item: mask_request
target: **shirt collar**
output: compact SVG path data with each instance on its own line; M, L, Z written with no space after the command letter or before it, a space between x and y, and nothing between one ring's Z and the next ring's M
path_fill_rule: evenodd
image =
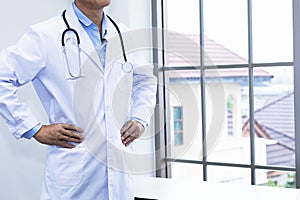
M81 23L82 24L87 27L94 26L98 27L80 10L79 9L73 1L72 5L75 13L78 19ZM105 39L106 39L107 33L107 18L105 13L103 13L102 28L102 38Z
M102 28L102 38L107 39L106 37L107 35L107 17L105 13L103 13Z

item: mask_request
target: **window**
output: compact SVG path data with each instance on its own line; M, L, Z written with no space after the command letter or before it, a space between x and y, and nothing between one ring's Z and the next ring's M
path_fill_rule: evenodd
M179 145L183 145L183 122L182 107L176 106L173 107L174 126L174 144L175 146Z
M234 120L233 116L233 112L234 104L235 103L232 95L230 95L227 99L227 121L228 119L227 124L227 131L228 135L233 135L233 118Z
M159 28L155 42L158 47L154 53L154 62L158 64L158 72L159 82L164 85L158 96L159 104L164 105L165 119L172 114L173 120L165 120L166 126L156 138L156 149L166 149L157 160L158 176L173 177L192 176L202 171L201 177L203 181L235 182L256 185L273 185L291 187L295 187L296 172L300 170L297 166L297 157L296 150L300 144L296 142L296 135L298 130L294 122L297 117L294 99L299 99L299 94L295 87L300 80L294 79L294 74L297 70L292 48L297 47L296 42L298 35L293 41L293 28L300 20L293 21L293 13L300 17L299 10L293 12L293 1L289 0L191 0L186 5L180 2L163 0L157 0L152 2L155 9L153 25ZM169 113L175 101L185 108L184 116L179 108L173 107L173 114ZM174 128L174 146L168 144ZM189 165L193 165L188 174L181 174ZM300 175L296 185L300 188Z

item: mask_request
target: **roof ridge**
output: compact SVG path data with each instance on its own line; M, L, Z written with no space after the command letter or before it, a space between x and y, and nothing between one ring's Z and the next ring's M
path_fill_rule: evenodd
M242 57L236 53L226 47L218 42L216 40L212 39L206 35L203 37L206 37L206 39L210 40L216 44L217 45L228 51L241 59L245 61L248 61L243 57Z
M253 113L255 113L259 112L271 106L272 105L273 105L278 102L281 101L286 98L295 93L294 92L294 91L291 92L286 94L282 96L277 99L276 99L273 101L262 107L258 109Z
M288 149L292 151L295 151L295 148L290 147L278 141L277 144L284 147L284 148Z
M241 59L245 61L248 61L243 57L242 57L236 53L226 47L215 40L206 35L203 36L206 38L206 39L211 41L216 45L224 49L233 54ZM199 36L200 38L200 35L196 34L189 33L185 35L190 36ZM192 40L193 40L193 38L189 38Z
M270 126L262 125L264 128L264 129L268 129L282 136L292 140L294 140L296 139L288 135L283 133L284 132L281 132L269 127Z

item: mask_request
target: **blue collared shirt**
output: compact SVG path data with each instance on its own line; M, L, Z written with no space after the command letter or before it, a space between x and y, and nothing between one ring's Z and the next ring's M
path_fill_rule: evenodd
M103 14L102 27L102 34L100 38L100 36L98 26L95 24L81 11L79 9L73 1L72 7L73 6L74 11L80 23L87 33L93 44L97 52L103 67L105 66L106 47L107 45L107 18L105 14Z
M77 17L81 24L82 25L92 41L94 46L98 53L98 55L103 66L104 68L105 64L106 49L107 43L107 21L108 19L105 14L103 14L102 27L102 42L101 40L98 27L87 17L79 10L77 6L73 2L73 8ZM149 126L148 125L148 124L142 120L132 116L131 120L134 120L139 122L145 127Z

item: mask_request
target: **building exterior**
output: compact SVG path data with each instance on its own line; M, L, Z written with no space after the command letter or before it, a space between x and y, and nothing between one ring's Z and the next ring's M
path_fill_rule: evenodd
M295 167L295 143L294 120L294 92L289 92L274 99L259 109L255 111L255 132L257 137L265 139L266 147L266 163L269 165L287 167ZM276 185L286 185L289 181L293 182L293 180L289 180L292 173L286 173L271 171L266 174ZM243 124L243 137L249 137L249 119Z
M223 46L205 36L205 59L208 65L212 65L212 69L206 71L205 76L206 86L206 113L209 119L206 124L208 131L206 141L208 148L208 161L214 161L228 163L237 163L250 164L250 147L248 115L248 111L243 102L245 90L248 85L248 69L241 66L247 61ZM201 49L197 43L198 36L190 34L186 40L181 36L171 33L169 35L168 45L169 49L167 66L171 67L175 70L168 71L166 81L168 83L171 139L171 158L202 160L202 149L201 118L202 110L200 102L202 101L200 83L201 85L201 77L200 70L196 69L200 65L200 61L199 57ZM287 157L294 157L294 136L292 123L294 119L287 119L290 123L285 125L290 127L290 132L286 133L279 129L273 129L274 124L280 125L277 120L269 117L282 116L282 110L277 110L280 114L275 111L278 107L278 104L290 105L289 112L293 111L291 99L293 95L289 95L264 106L255 112L255 128L257 137L255 141L256 151L256 163L262 165L269 164L291 166L295 161ZM215 175L212 181L225 182L250 183L250 171L243 169L228 170L224 168L217 168L212 168L211 173ZM274 76L260 68L256 68L254 75L255 87L263 87L269 84ZM201 175L196 167L187 172L184 166L177 164L173 164L172 171L173 177L188 178L195 178L195 174ZM267 184L270 173L266 171L261 171L257 177L257 184ZM218 69L218 65L226 65L226 63L233 63L236 67L230 70ZM176 67L193 67L194 65L196 70L176 71ZM220 128L216 129L216 124L220 124Z

